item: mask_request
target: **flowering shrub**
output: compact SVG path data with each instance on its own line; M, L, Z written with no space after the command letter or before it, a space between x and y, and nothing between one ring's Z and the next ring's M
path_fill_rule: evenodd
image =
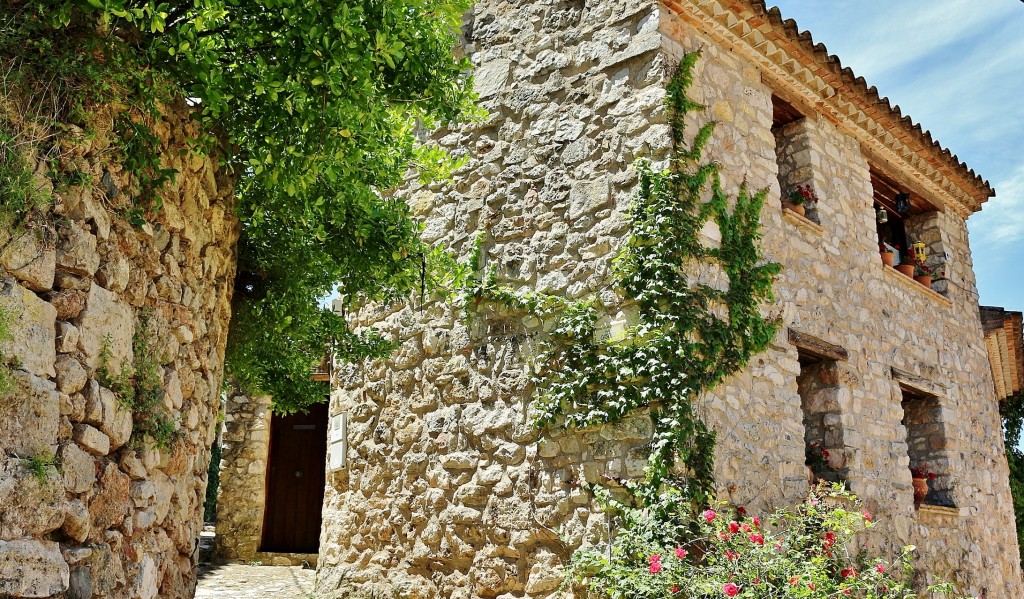
M915 599L919 596L912 586L913 572L910 562L914 547L909 545L896 555L884 558L850 553L852 535L872 526L872 517L839 485L813 488L805 502L793 510L780 510L764 518L725 506L705 510L689 526L659 522L653 511L618 507L623 525L607 554L594 549L578 551L574 558L569 578L598 596L619 599L673 598L702 599L729 597L752 598L814 598ZM929 591L945 597L953 588L946 583L929 587ZM676 538L666 538L666 531L674 531Z

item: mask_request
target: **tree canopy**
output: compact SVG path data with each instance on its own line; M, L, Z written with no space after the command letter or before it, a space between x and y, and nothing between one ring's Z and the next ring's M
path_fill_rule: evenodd
M470 6L469 0L0 0L5 11L0 51L18 53L21 69L36 69L42 77L66 81L85 104L103 102L115 87L137 106L153 108L175 97L189 99L206 134L196 145L218 140L235 180L242 231L227 368L230 375L249 390L270 393L283 412L323 399L324 391L308 375L331 343L347 358L381 354L390 346L383 338L352 333L341 317L318 303L338 286L346 304L399 297L420 285L426 253L404 199L386 195L412 167L424 178L443 173L449 161L438 149L416 143L416 132L474 115L469 61L453 54L462 15ZM137 160L139 218L159 205L159 185L169 176L152 161ZM144 151L155 142L146 137L145 119L133 119L127 135Z

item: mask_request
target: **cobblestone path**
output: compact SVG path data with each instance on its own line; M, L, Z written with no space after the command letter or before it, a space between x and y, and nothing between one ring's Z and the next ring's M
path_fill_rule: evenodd
M241 564L200 564L196 599L306 599L312 597L315 578L315 570L298 567L280 566L252 566Z

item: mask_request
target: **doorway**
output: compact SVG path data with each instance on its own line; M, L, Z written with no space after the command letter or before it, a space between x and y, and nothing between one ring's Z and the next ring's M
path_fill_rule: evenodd
M307 413L284 416L273 414L271 421L271 435L267 473L267 497L261 547L262 552L317 554L318 550L322 518L322 509L326 479L325 475L327 444L328 402L321 402L308 407Z

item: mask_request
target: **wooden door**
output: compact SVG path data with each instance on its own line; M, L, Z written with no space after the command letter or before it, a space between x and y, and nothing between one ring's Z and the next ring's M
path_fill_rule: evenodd
M318 553L324 492L327 444L328 406L327 401L309 407L308 413L285 416L273 415L271 422L271 437L267 476L267 492L261 551L285 553Z

